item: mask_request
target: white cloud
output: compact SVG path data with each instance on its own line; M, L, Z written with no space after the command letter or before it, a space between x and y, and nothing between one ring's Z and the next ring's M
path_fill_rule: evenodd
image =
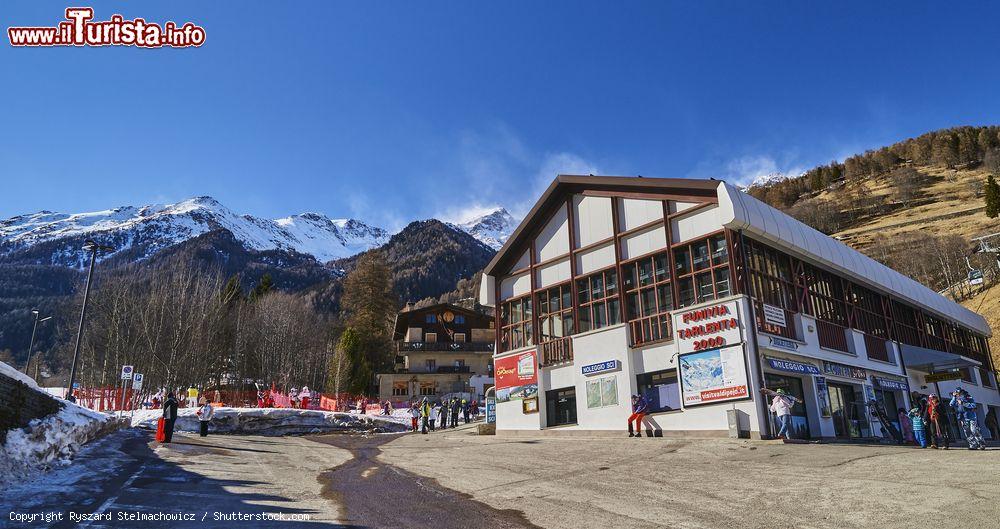
M744 156L727 161L720 167L713 170L706 168L704 163L697 171L699 177L713 177L717 179L723 179L735 185L746 186L758 178L765 176L778 174L788 176L797 176L806 171L805 167L792 161L792 156L783 156L780 160L770 155L763 154Z
M516 218L524 215L558 174L599 174L596 164L575 153L567 152L547 152L535 151L526 146L517 134L504 125L499 125L484 131L464 131L456 143L456 168L462 176L462 189L453 189L450 196L455 197L453 203L439 204L434 217L451 222L463 222L490 212L498 207L504 207Z

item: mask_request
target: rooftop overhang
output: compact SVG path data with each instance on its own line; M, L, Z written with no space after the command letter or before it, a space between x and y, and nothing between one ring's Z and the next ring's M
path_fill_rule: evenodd
M567 194L592 194L596 196L618 196L662 200L698 199L708 201L718 201L718 188L722 181L712 179L664 178L651 178L634 176L558 175L543 193L490 263L483 269L486 276L503 275L506 267L513 263L529 244L530 240L535 237L550 213L562 204Z
M904 344L900 344L900 350L904 361L907 367L927 372L935 372L968 367L979 367L983 363L964 356L943 351Z

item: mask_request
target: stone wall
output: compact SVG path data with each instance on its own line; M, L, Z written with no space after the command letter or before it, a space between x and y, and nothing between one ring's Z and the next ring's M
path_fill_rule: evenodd
M0 373L0 444L4 443L8 430L26 427L31 420L49 415L58 412L62 405L57 399L33 388L20 381Z

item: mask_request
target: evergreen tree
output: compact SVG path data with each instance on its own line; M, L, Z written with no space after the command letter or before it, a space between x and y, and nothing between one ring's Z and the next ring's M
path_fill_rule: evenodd
M272 291L274 287L272 279L269 273L265 273L261 278L252 291L250 297L251 301L255 301Z
M988 176L984 189L985 195L985 209L986 213L989 218L997 218L1000 214L1000 187L992 174Z
M356 394L366 394L370 388L373 374L370 365L367 361L361 337L355 329L348 326L341 335L336 348L328 374L332 386L336 392L344 391Z
M344 281L342 303L346 322L357 334L365 352L365 359L369 368L380 371L392 368L392 357L391 326L397 307L397 300L392 288L391 273L380 252L369 252L359 257L355 269L348 274Z
M221 298L222 304L231 307L244 300L244 295L238 275L232 275L227 281L222 291Z

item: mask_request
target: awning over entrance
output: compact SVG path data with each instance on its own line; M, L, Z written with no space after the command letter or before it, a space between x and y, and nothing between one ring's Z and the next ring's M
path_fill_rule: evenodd
M900 349L907 368L912 368L928 372L932 372L960 368L981 366L981 362L976 361L967 357L952 353L904 344L900 344Z

